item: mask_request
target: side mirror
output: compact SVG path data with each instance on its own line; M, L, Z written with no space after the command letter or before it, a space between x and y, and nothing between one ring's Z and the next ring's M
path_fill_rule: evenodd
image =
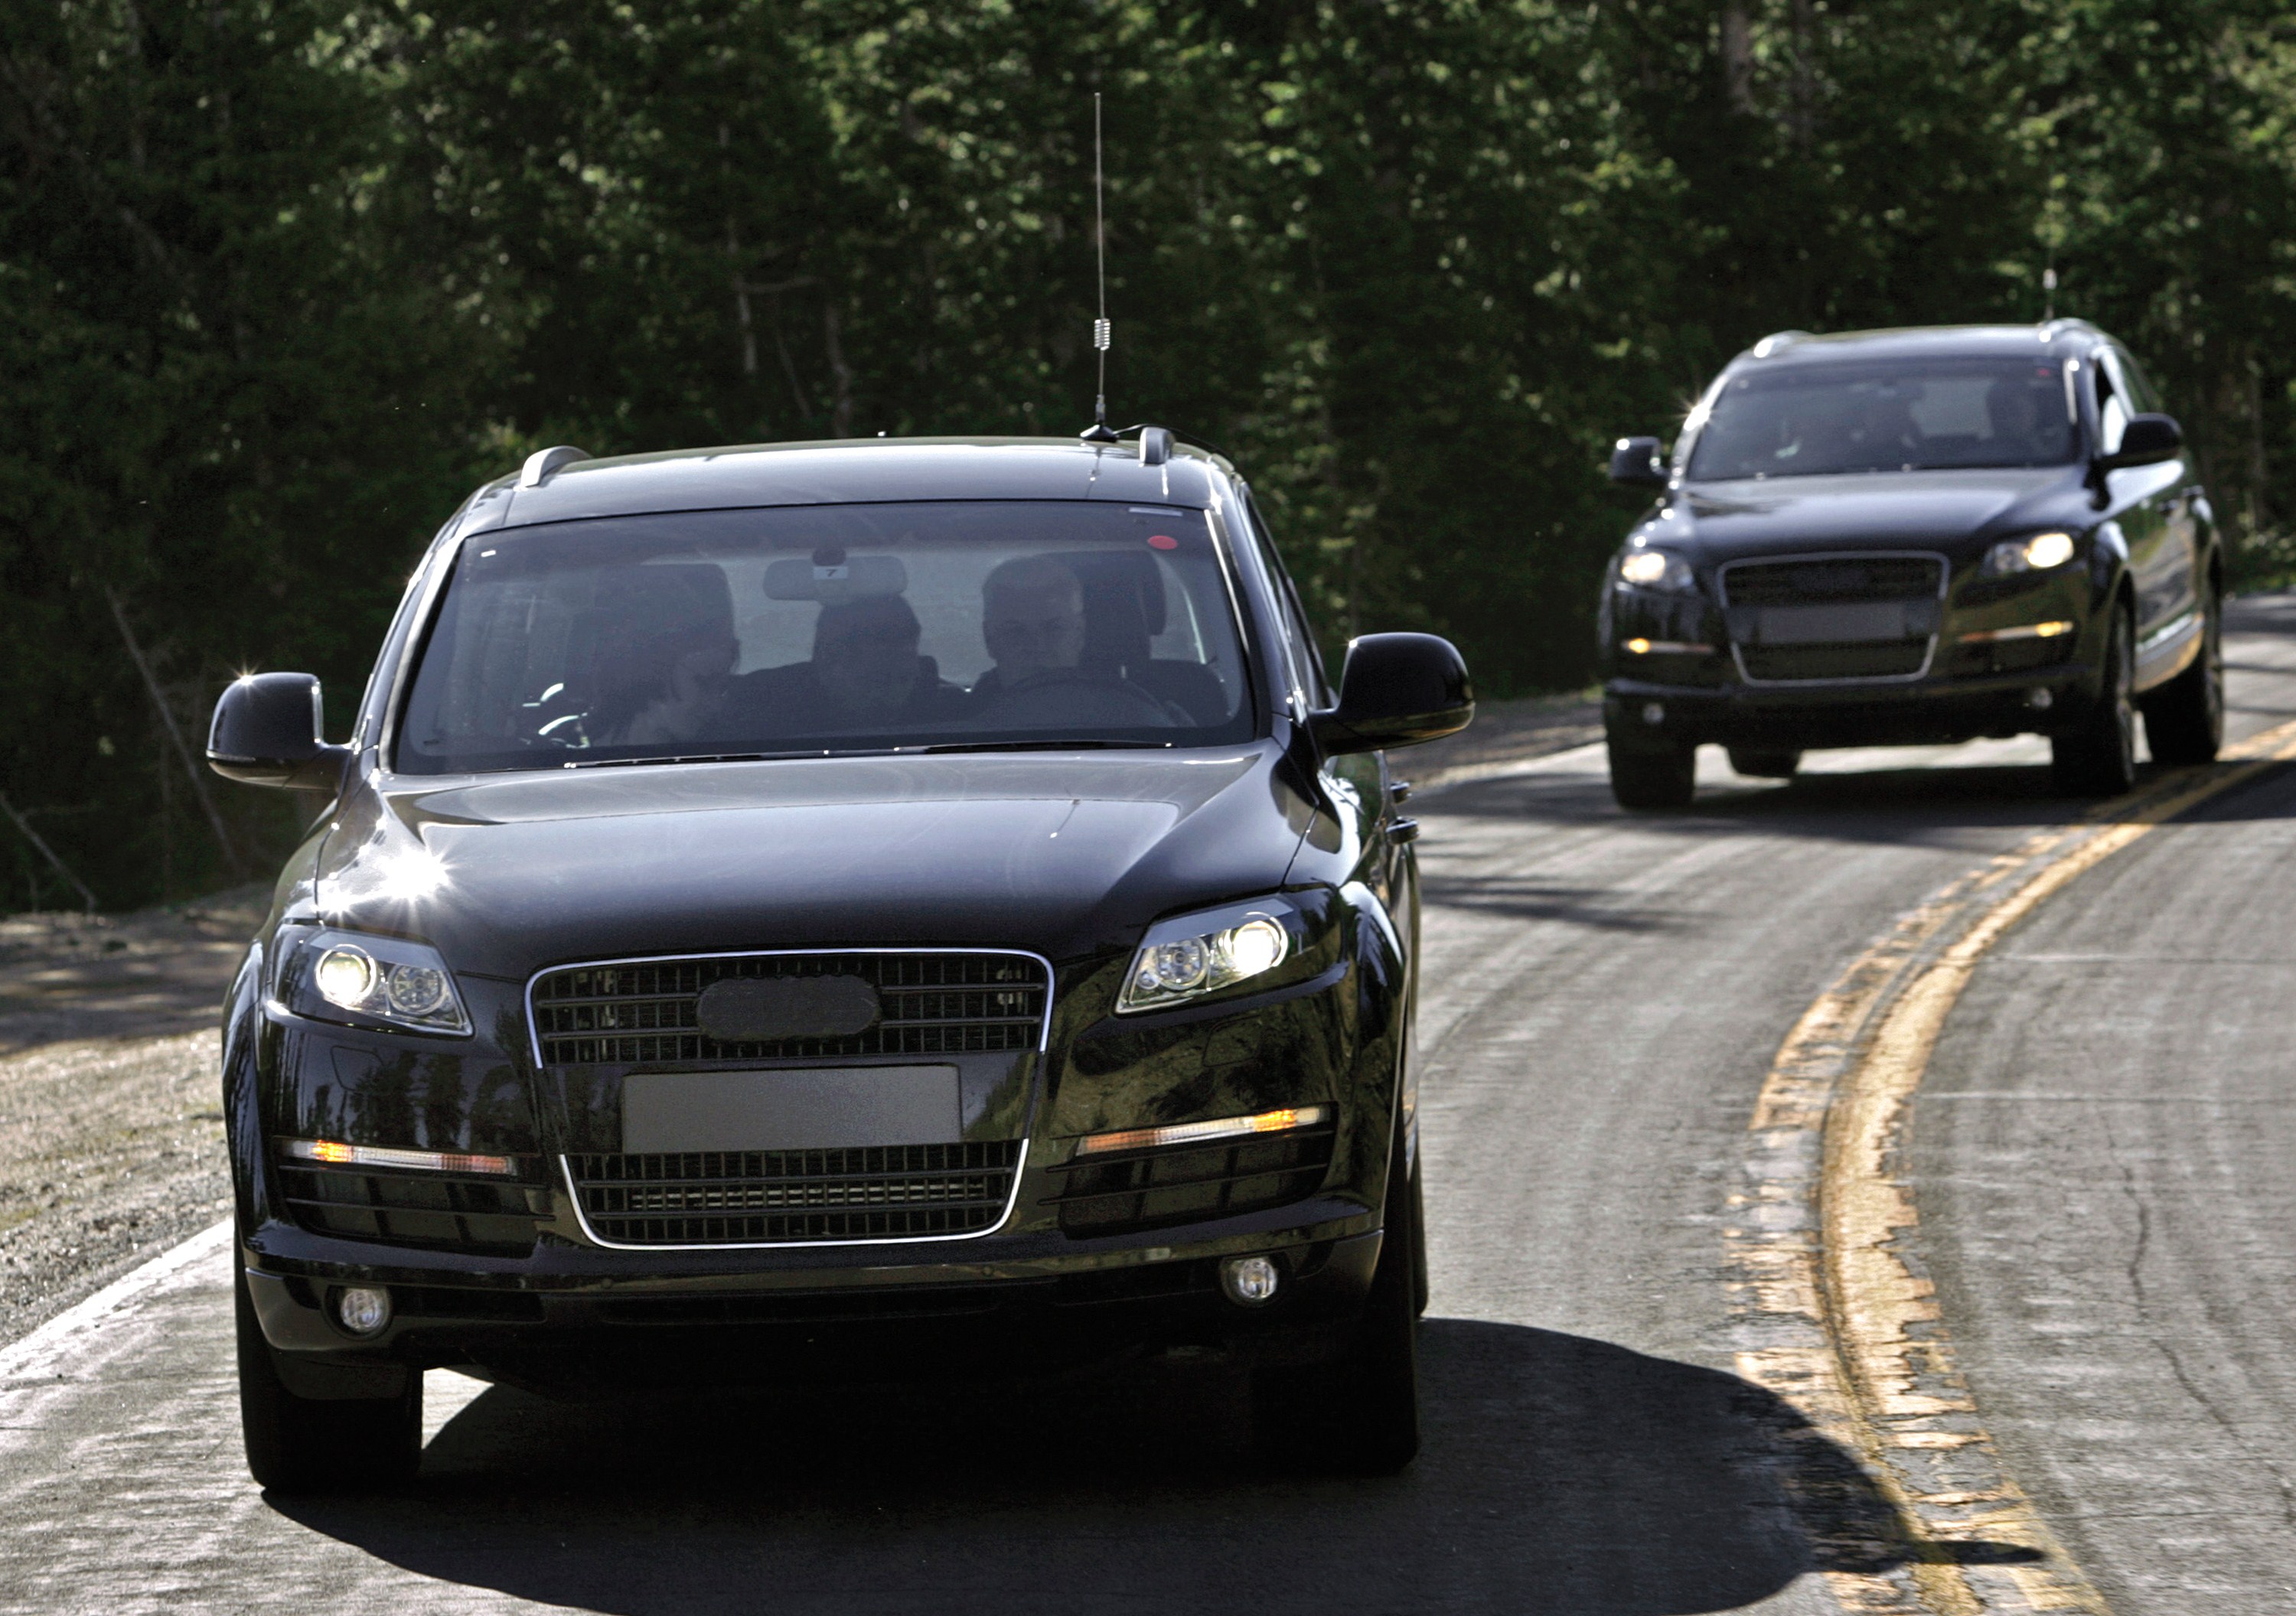
M242 676L226 689L214 711L207 747L209 766L226 778L247 784L334 791L350 749L324 743L321 681L307 673L274 673Z
M1429 634L1399 633L1362 636L1350 642L1341 678L1340 699L1335 708L1311 715L1313 732L1327 755L1383 749L1435 739L1463 730L1473 718L1474 698L1468 670L1458 652L1447 640Z
M1661 458L1661 441L1652 437L1636 437L1619 439L1611 451L1608 474L1612 483L1631 486L1664 486L1669 479Z
M2097 466L2107 470L2157 463L2175 457L2182 450L2184 440L2179 424L2173 417L2161 413L2140 413L2130 417L2124 428L2120 446L2113 453L2098 457Z

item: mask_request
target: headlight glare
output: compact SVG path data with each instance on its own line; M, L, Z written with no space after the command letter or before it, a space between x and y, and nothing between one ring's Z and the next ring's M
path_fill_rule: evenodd
M1660 549L1630 549L1622 555L1618 565L1618 576L1623 584L1667 592L1690 592L1696 588L1694 573L1688 561L1681 556Z
M2054 569L2071 560L2077 549L2073 535L2062 531L2050 531L1998 543L1990 548L1980 567L1980 576L2002 576Z
M1137 951L1116 1008L1120 1014L1185 1002L1271 973L1302 951L1308 917L1287 899L1270 899L1159 923Z
M371 1021L420 1032L462 1034L472 1029L452 975L434 948L404 939L355 935L328 928L283 926L277 944L283 962L277 982L279 997L292 1013L324 1020Z

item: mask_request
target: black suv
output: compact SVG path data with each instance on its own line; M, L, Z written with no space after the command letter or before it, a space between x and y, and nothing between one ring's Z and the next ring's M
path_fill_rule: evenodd
M444 1365L553 1392L720 1382L789 1393L847 1375L1023 1372L1103 1353L1178 1351L1250 1368L1260 1433L1279 1452L1357 1468L1396 1468L1416 1451L1414 1321L1424 1295L1410 1055L1419 907L1409 821L1381 750L1454 731L1472 715L1466 671L1446 641L1406 633L1357 640L1334 696L1292 586L1232 465L1149 428L1130 443L893 440L598 459L556 448L469 498L417 567L342 746L323 743L317 681L291 673L244 677L217 705L208 755L228 778L325 794L226 1007L224 1083L236 1194L239 1367L250 1467L272 1487L358 1486L407 1477L418 1465L421 1370Z
M2110 796L2134 783L2135 714L2142 710L2153 757L2167 763L2205 763L2216 755L2222 730L2221 556L2210 509L2171 419L2128 350L2087 322L2062 319L2037 327L1960 327L1768 337L1727 365L1687 417L1669 465L1655 437L1621 439L1611 456L1612 479L1660 491L1606 574L1598 618L1613 794L1628 808L1679 807L1692 800L1695 747L1720 742L1742 774L1791 777L1805 749L2046 733L2061 789Z

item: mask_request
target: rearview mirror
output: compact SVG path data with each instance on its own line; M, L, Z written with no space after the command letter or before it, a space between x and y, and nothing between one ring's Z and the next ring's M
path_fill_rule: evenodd
M2184 442L2179 423L2171 416L2162 413L2139 413L2129 418L2123 430L2120 445L2113 453L2098 457L2097 464L2103 469L2112 469L2152 464L2173 458L2181 451Z
M1314 732L1326 755L1362 752L1416 744L1456 733L1468 726L1474 714L1474 698L1467 667L1448 641L1429 634L1398 633L1362 636L1350 642L1341 676L1340 698L1335 708L1311 715Z
M338 788L349 749L324 743L321 682L314 676L294 672L243 675L226 689L214 711L207 747L209 766L226 778L248 784L332 791Z
M1631 486L1665 486L1669 479L1661 457L1661 441L1653 437L1635 437L1618 439L1611 453L1608 477L1615 484Z

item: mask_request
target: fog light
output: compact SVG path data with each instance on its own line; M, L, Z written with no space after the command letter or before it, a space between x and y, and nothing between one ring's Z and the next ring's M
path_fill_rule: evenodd
M1280 1281L1280 1272L1274 1261L1264 1255L1226 1259L1221 1266L1220 1276L1224 1291L1231 1301L1242 1306L1259 1306L1274 1299Z
M1663 723L1665 720L1665 708L1661 703L1652 702L1644 705L1641 715L1645 724L1655 727Z
M2053 706L2053 693L2049 689L2037 687L2030 691L2026 698L2027 706L2034 711L2046 711Z
M350 1334L361 1336L371 1336L380 1333L390 1321L390 1305L387 1292L378 1288L351 1287L340 1291L336 1297L335 1310L339 1322Z

